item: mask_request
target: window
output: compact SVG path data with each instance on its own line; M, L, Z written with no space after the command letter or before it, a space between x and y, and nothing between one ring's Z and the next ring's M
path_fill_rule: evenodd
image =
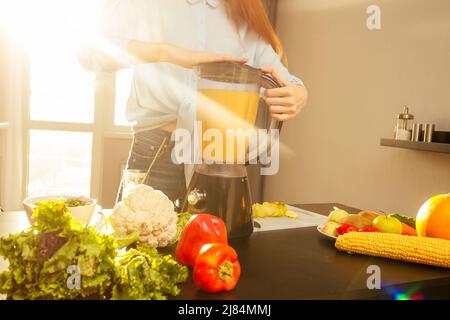
M95 73L84 70L77 59L77 51L81 40L95 35L95 26L99 19L101 0L4 0L0 6L0 22L6 26L11 38L26 48L29 64L30 97L24 113L24 141L17 141L18 144L23 143L28 151L24 158L26 194L21 196L55 194L86 195L100 199L102 149L104 134L129 133L129 125L124 116L131 82L131 70L122 71L116 76L96 77ZM113 89L117 78L117 101L111 100L109 96ZM111 91L95 92L100 81L112 82L101 86Z
M76 53L79 45L78 41L85 31L87 26L93 27L93 22L86 18L93 17L96 7L95 2L66 0L46 0L33 3L29 1L24 9L30 5L35 14L31 15L28 24L30 28L26 42L30 63L30 71L29 134L28 180L27 195L64 194L91 195L91 180L93 137L96 123L94 118L95 92L95 74L83 70L77 59Z
M125 115L126 107L129 95L129 93L132 83L133 72L131 68L129 69L120 70L120 71L116 73L116 91L115 114L115 125L122 126L129 126L130 124L126 119Z
M40 121L52 121L80 123L92 123L94 119L95 74L86 72L82 69L79 64L75 53L75 49L65 45L55 47L48 43L45 47L33 48L30 54L31 99L30 104L30 119Z
M32 196L39 196L44 194L61 195L89 195L90 191L92 136L92 133L36 130L30 130L30 137L29 166L29 177L28 194Z

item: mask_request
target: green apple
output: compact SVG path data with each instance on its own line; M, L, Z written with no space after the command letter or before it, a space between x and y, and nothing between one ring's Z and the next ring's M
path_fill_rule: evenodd
M337 223L341 224L346 217L349 216L349 213L344 210L338 209L337 208L331 212L328 217L328 221L336 222Z
M385 216L378 216L373 222L373 226L379 229L382 233L401 234L402 234L402 228L403 230L402 224L400 221L393 217Z

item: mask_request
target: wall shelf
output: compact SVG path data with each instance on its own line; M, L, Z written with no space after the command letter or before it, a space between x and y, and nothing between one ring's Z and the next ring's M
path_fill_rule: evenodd
M405 141L392 139L382 138L379 145L390 147L410 149L422 151L436 152L441 153L445 153L450 154L450 143L438 143L434 142L430 143L425 142L421 142Z
M8 127L8 123L4 123L0 122L0 129L6 129Z

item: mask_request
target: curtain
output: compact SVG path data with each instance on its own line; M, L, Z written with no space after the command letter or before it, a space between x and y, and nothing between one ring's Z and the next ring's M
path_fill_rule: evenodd
M9 123L8 128L2 131L2 144L0 152L4 153L2 158L3 174L2 185L0 185L1 207L7 211L22 210L22 201L25 194L24 173L24 156L26 153L26 138L26 132L23 125L26 107L28 102L29 94L28 85L28 65L26 56L23 49L13 43L13 41L0 32L0 63L2 90L0 94L1 122L5 121Z
M275 27L276 25L276 16L277 10L278 0L263 0L263 2L266 7L270 21L271 21L273 26Z
M253 202L264 202L264 189L265 177L260 174L261 165L249 165L247 168L249 181L253 199ZM270 121L270 115L267 107L262 101L259 107L257 120L255 125L260 128L265 128ZM276 14L277 4L278 0L263 0L263 2L266 7L268 15L273 25L276 26Z

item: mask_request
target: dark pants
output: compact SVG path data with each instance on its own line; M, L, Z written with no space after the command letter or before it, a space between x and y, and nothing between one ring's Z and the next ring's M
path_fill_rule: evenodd
M134 169L148 172L148 176L144 183L166 194L172 202L183 201L186 193L186 187L184 169L184 165L174 164L171 158L171 152L175 144L171 140L171 133L161 129L155 129L147 131L133 134L133 141L127 164L127 169ZM122 190L120 190L118 199L120 199Z

